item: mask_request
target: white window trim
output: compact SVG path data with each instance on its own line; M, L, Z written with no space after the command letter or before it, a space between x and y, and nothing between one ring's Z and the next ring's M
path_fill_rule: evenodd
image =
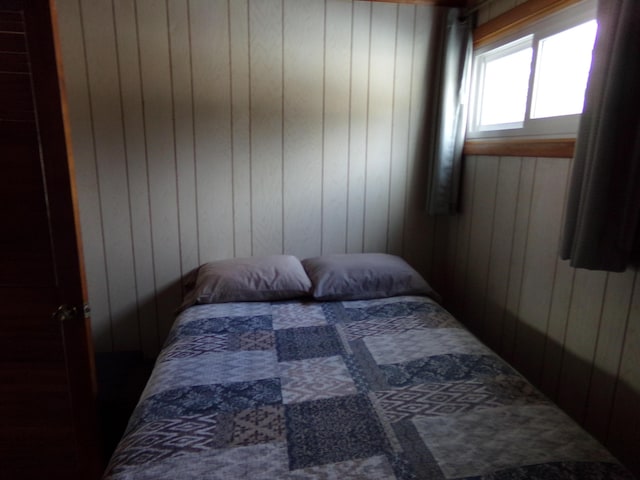
M538 47L540 40L588 21L596 17L597 0L585 0L537 21L518 31L503 37L496 41L482 46L474 52L472 81L471 85L467 134L467 139L500 138L575 138L581 114L534 119L530 118L533 93L533 84L536 64L538 57ZM487 58L504 55L505 49L509 50L522 47L528 40L533 51L531 75L529 81L529 89L524 122L518 122L511 124L504 124L496 128L480 127L479 122L479 99L476 91L482 87L478 79L482 79L482 68Z

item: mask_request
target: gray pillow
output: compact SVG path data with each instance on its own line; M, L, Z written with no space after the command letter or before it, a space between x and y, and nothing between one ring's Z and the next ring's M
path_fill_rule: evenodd
M194 287L186 295L180 310L196 304L219 303L241 301L268 301L294 298L309 295L311 284L300 262L296 257L288 255L272 255L274 256L241 258L213 262L202 265L198 270Z
M421 275L400 257L388 254L378 253L362 253L358 254L334 254L305 259L302 263L313 285L311 292L315 300L354 300L389 297L403 295L427 295L439 301L439 296L428 284Z

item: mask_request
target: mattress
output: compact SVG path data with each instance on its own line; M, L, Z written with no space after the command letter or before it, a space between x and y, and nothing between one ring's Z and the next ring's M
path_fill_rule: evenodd
M605 449L429 297L403 296L362 301L334 302L295 301L231 303L193 306L184 311L177 319L123 437L104 475L108 479L451 479L466 478L509 479L603 479L632 478Z

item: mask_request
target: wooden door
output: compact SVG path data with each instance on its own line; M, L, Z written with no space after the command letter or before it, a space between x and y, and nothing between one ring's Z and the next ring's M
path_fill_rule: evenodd
M0 478L93 479L100 475L95 412L96 389L89 321L83 313L85 294L71 160L70 156L53 5L43 0L0 0Z

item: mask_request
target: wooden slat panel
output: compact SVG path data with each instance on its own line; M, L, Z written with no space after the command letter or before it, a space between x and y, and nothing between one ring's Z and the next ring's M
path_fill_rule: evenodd
M187 2L168 1L167 6L170 58L173 117L173 127L175 142L176 179L180 254L180 271L183 276L199 265L198 250L198 224L196 202L196 193L193 187L196 181L195 166L193 110L191 82L191 70L189 8Z
M151 207L149 199L149 169L153 164L153 160L149 158L145 141L145 120L144 115L138 39L139 35L137 26L139 19L136 5L133 1L123 0L114 3L114 17L116 24L116 38L118 49L118 61L120 88L122 99L122 121L126 152L129 205L131 218L131 238L134 256L134 260L131 266L135 274L136 296L136 307L141 338L140 342L142 351L149 357L156 355L162 339L158 337L157 306L155 299L156 283L154 272L154 246L151 229ZM112 319L114 329L118 329L118 317Z
M283 237L284 251L302 258L314 256L321 248L322 128L324 62L318 60L323 58L324 38L324 21L317 21L324 18L324 3L312 0L284 0L283 49L284 58L283 81L284 98L283 103L284 122L283 141L283 182L284 222Z
M407 173L409 148L408 141L410 125L410 99L412 78L411 73L413 56L414 24L415 8L408 6L398 6L394 57L393 104L391 157L392 161L389 182L389 216L387 240L387 248L390 253L402 255L405 223L406 197L406 190L408 182Z
M148 165L149 197L153 255L153 264L156 292L158 331L161 339L164 339L174 319L173 311L181 300L180 277L180 260L175 157L169 45L166 4L160 0L135 1L137 11L141 81L143 104L146 152ZM196 19L205 22L207 16L193 14ZM198 72L194 72L194 82L202 77ZM203 109L209 104L203 98ZM215 136L215 133L207 131L207 135Z
M602 309L607 276L607 272L594 272L580 269L576 271L567 326L557 400L558 404L574 418L582 422L584 417L590 379Z
M347 232L347 252L362 252L364 247L364 211L366 171L367 110L369 90L368 86L370 70L370 52L371 4L364 2L353 2L351 70L351 94L350 103L351 115L350 132Z
M487 289L490 254L493 233L494 215L496 208L497 185L499 161L498 157L486 157L476 163L473 207L471 223L469 233L469 250L464 289L468 297L463 315L472 331L483 339L485 334L484 315Z
M26 43L24 34L18 33L12 33L0 32L0 52L22 53L26 53Z
M371 50L377 53L370 57L366 163L364 221L364 251L375 252L386 251L387 245L389 206L389 181L391 169L391 152L393 109L393 89L389 88L394 82L394 42L388 40L396 38L396 25L387 20L397 15L397 5L380 3L372 5Z
M283 242L282 153L282 80L283 59L282 54L282 2L249 2L250 63L251 147L252 234L252 251L255 256L283 252Z
M618 370L622 356L626 330L627 328L636 272L631 269L623 273L609 273L608 278L599 328L594 362L589 389L589 394L586 406L585 426L599 438L606 438L610 420L610 409L614 399L614 394Z
M508 360L512 360L514 351L521 289L527 240L529 229L529 221L536 163L536 159L527 158L522 160L522 166L518 186L518 193L515 224L512 240L510 269L508 279L509 287L507 293L503 323L502 354Z
M403 234L403 255L415 268L428 277L431 266L432 254L434 217L427 215L425 211L427 175L428 167L423 160L425 156L424 133L428 93L426 85L431 71L428 67L433 59L433 49L429 47L434 31L432 24L436 11L427 7L415 8L413 28L414 32L411 50L411 61L409 99L409 118L407 142L407 171L408 179L406 187L405 226Z
M522 160L518 158L499 159L495 209L492 228L493 232L490 249L485 312L483 325L485 341L493 348L499 352L501 347L504 312L508 287L508 279L512 249L512 240L514 231L519 181Z
M249 39L248 4L246 0L229 2L231 81L232 134L233 170L233 183L234 241L234 255L238 257L246 257L252 255L251 174L251 134L249 67Z
M546 335L548 318L552 295L555 267L557 259L557 247L560 234L562 209L557 207L562 204L568 172L568 161L556 159L538 159L535 175L531 203L528 235L523 269L522 288L520 295L518 315L519 320L516 334L514 364L535 383L539 383L542 371L544 340Z
M224 0L189 2L192 33L195 130L198 194L198 221L200 256L202 262L217 259L233 257L233 222L232 207L233 203L231 175L232 171L231 148L230 97L230 66L229 49L228 2Z
M96 173L100 190L109 193L100 197L102 221L111 226L103 231L109 293L109 302L112 316L121 319L119 327L113 331L114 347L121 350L138 350L140 346L137 312L129 307L136 302L134 274L130 267L133 262L129 209L129 193L127 181L127 172L118 71L117 49L111 5L101 2L84 2L83 7L84 20L95 27L85 30L85 43L87 48L97 53L87 57L88 78L91 86L91 107L93 114L93 129L96 159Z
M351 38L352 4L347 2L326 2L324 61L324 86L323 149L324 153L322 174L323 180L322 192L323 196L322 215L322 253L344 253L346 249L347 215L347 185L349 178L349 139Z

